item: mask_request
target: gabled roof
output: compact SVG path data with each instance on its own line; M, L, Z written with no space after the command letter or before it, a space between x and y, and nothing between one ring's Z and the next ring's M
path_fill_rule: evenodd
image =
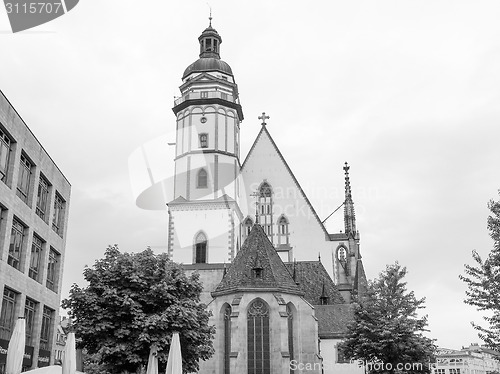
M276 151L279 157L283 163L288 173L289 173L298 189L308 205L317 221L324 232L327 239L331 239L326 229L316 212L296 178L287 163L270 134L265 125L263 125L253 144L242 165L241 170L243 171L247 162L257 145L259 141L264 133L268 136L272 145Z
M295 280L298 284L298 287L305 293L304 297L311 305L321 305L321 296L326 296L326 305L337 304L341 304L345 302L337 288L321 262L317 261L296 261L298 262L288 263L285 264L292 275L292 278L295 274Z
M327 339L328 338L343 338L347 332L347 325L354 320L354 312L355 304L338 304L336 305L321 305L315 306L315 315L318 320L318 332L319 338Z
M239 292L245 290L262 290L277 291L302 295L304 294L295 283L290 273L260 225L255 223L247 239L233 261L223 279L212 294L213 297L222 294L235 292ZM261 278L256 277L254 268L262 268L262 274Z

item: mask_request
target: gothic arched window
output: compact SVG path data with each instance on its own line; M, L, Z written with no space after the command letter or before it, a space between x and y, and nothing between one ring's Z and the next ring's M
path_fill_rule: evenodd
M259 224L261 225L271 241L273 243L273 214L272 203L273 205L272 196L273 193L270 184L266 181L264 181L259 188L259 205L258 203Z
M224 321L224 374L230 374L230 363L231 341L231 315L232 311L230 306L226 304L223 315Z
M283 214L279 219L278 222L278 244L289 244L289 231L288 227L289 223L287 219Z
M198 233L195 239L195 244L194 263L206 263L207 261L207 239L204 233L200 232L201 233Z
M197 188L207 188L208 184L208 175L206 170L202 168L202 169L199 170L197 174Z
M286 309L288 315L287 319L288 335L288 347L290 358L290 362L294 360L294 327L294 319L292 306L289 304L287 304ZM290 367L290 373L293 374L294 370Z
M266 304L262 300L257 299L249 307L247 315L247 328L248 334L247 338L248 358L248 373L257 374L266 374L270 373L270 345L269 322L269 310Z

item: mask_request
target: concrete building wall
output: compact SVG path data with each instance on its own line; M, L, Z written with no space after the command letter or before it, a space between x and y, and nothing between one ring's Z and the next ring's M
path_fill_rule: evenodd
M55 345L55 331L59 315L62 280L62 269L65 258L65 247L71 188L70 184L22 119L3 94L0 92L0 129L10 142L7 176L0 184L0 289L3 299L0 309L0 313L6 314L10 308L9 294L14 294L14 319L25 315L26 299L34 306L32 337L29 343L33 348L32 367L37 367L39 358L41 365L53 363L53 356L48 361L39 355L41 332L44 306L51 310L50 340L46 348L50 353ZM41 179L47 182L46 203L44 210L38 196ZM20 193L18 186L23 173L29 176L27 194ZM11 326L0 326L0 338L5 341L10 335ZM17 237L22 242L20 252L15 250L11 243ZM41 244L38 266L35 265L37 243ZM61 218L57 222L53 220L56 209ZM19 234L12 233L15 226L20 228ZM29 168L23 167L23 163L29 162ZM55 208L61 203L62 210Z

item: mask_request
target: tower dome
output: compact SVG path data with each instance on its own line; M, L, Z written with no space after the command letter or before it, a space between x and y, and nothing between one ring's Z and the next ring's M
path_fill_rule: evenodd
M222 39L216 30L212 26L210 17L210 24L202 33L198 39L200 44L200 50L199 59L187 67L183 74L182 80L192 73L208 71L218 71L233 76L232 69L225 61L221 60L219 52Z

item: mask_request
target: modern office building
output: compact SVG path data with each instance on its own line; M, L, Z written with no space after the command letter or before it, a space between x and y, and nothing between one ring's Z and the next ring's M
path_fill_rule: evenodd
M0 292L2 292L2 302L0 306L0 374L4 374L7 347L17 318L26 317L26 346L23 370L48 365L54 362L53 351L55 344L55 331L58 319L61 295L62 267L64 262L66 237L71 186L68 181L4 94L0 90Z

